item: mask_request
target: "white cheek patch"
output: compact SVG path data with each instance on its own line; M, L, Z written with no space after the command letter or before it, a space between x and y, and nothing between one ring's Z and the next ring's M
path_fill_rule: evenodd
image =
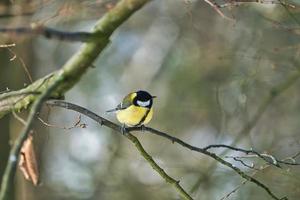
M146 101L137 101L137 104L142 107L146 107L150 105L150 100Z

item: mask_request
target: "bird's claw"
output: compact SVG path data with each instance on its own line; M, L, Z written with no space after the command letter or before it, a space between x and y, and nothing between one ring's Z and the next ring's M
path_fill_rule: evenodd
M146 130L146 126L145 125L141 125L140 127L142 132L145 132Z
M122 135L126 135L127 133L126 127L124 123L121 128L121 131Z

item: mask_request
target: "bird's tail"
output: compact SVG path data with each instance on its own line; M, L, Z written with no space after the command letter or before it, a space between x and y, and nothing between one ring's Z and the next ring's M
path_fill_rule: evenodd
M113 109L105 111L109 113L110 112L114 112L118 110L118 108L115 108Z

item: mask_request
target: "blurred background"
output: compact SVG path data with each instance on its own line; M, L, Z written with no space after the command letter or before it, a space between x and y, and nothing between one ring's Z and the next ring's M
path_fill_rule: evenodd
M300 151L300 84L297 80L299 75L300 15L299 5L293 9L274 4L256 4L252 3L222 9L225 15L235 20L229 20L222 17L204 1L164 0L155 0L136 13L113 34L110 44L79 83L66 94L66 100L87 108L110 120L116 121L115 116L104 112L117 105L127 93L140 89L146 90L157 97L154 103L154 117L149 126L175 136L193 145L201 147L211 144L230 144L239 138L235 146L269 153L281 159L291 157ZM26 181L18 169L13 199L81 199L122 200L142 199L147 200L180 199L176 191L155 172L127 139L82 116L82 123L87 123L87 128L75 128L68 130L61 128L47 126L39 121L35 121L34 134L35 149L38 156L41 184L37 187ZM145 148L170 176L181 181L182 186L196 199L207 200L235 199L242 200L267 200L271 198L265 191L251 183L243 184L244 180L231 170L222 166L206 156L188 150L159 137L150 134L136 133ZM30 80L24 69L25 65L34 81L61 67L80 46L80 44L54 40L47 40L40 36L0 34L0 44L15 43L17 47L0 48L1 69L0 78L0 91L17 90L29 84ZM41 0L11 1L7 0L0 3L0 27L12 27L29 26L32 22L61 30L76 31L89 31L98 19L114 6L117 1L107 0ZM273 167L258 171L248 169L232 159L223 157L264 183L278 196L286 196L291 200L300 200L300 166L285 166L281 169ZM23 125L12 115L8 115L0 120L0 177L6 164L10 143L18 134ZM55 108L49 111L45 108L42 118L50 124L61 127L71 127L77 120L78 114L68 110ZM286 86L277 98L269 97L276 87ZM264 164L254 159L246 159L247 163L260 167ZM257 119L247 131L241 131L250 124L253 117ZM226 156L238 155L234 152L227 152ZM25 118L27 113L24 111L18 115ZM255 117L260 111L262 117ZM262 105L268 106L266 111ZM290 4L297 5L296 1Z

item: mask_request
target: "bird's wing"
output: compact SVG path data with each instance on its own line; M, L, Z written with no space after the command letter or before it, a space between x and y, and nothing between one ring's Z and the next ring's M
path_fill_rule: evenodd
M127 94L129 95L125 96L121 103L117 105L117 107L113 109L106 111L107 112L112 112L125 109L129 107L131 104L132 106L132 96L131 94Z

